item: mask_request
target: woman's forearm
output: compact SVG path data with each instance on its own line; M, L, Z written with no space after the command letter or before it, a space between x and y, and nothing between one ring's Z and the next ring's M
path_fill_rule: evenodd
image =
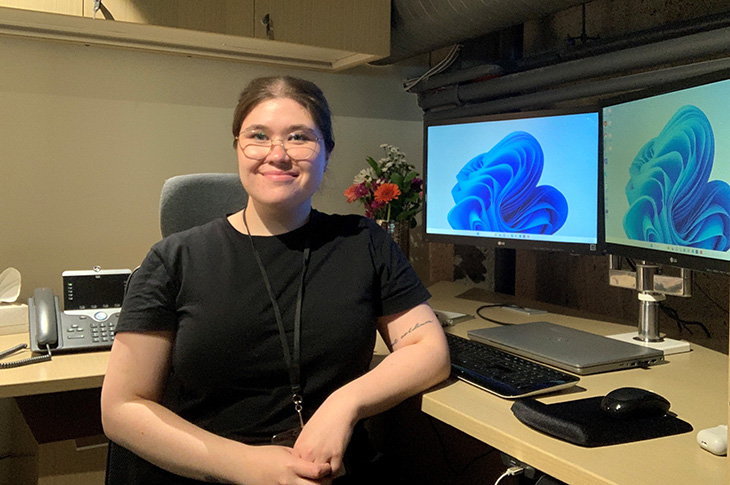
M110 439L150 462L173 473L199 480L222 483L234 483L237 472L230 467L232 463L240 463L245 461L249 446L214 435L192 424L155 402L147 400L139 399L118 404L105 406L103 416L104 431Z
M423 325L423 333L406 345L400 346L373 369L335 391L322 404L305 426L294 447L294 451L301 457L315 463L330 463L335 474L341 471L341 465L353 428L358 421L389 409L407 398L432 386L445 379L450 374L448 351L441 328Z
M391 353L378 365L367 373L334 393L333 397L349 399L356 408L356 419L362 419L382 412L398 404L404 400L435 385L447 378L450 372L448 351L439 337L425 338L414 344L404 346ZM438 332L442 332L439 326Z
M272 483L274 477L292 479L303 477L318 480L330 474L332 468L326 464L307 463L293 455L289 449L275 446L251 446L218 436L195 425L158 403L164 386L171 339L166 333L119 333L113 346L101 396L102 422L105 432L110 439L157 466L178 475L215 483L244 483L248 485Z

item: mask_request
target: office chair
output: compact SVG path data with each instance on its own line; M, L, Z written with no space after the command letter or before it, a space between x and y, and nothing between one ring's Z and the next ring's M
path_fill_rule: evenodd
M206 223L216 218L238 211L246 205L248 197L240 182L239 174L234 173L201 173L176 176L170 178L165 181L162 188L160 200L160 228L162 237Z

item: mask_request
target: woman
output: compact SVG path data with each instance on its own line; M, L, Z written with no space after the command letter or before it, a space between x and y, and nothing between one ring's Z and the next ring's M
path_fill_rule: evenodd
M344 473L356 472L360 422L445 379L449 372L448 351L440 325L426 301L429 296L398 247L374 223L360 216L325 215L312 209L310 200L319 186L334 145L329 107L319 88L310 82L288 77L254 79L243 92L235 112L233 128L241 181L250 198L245 210L169 237L156 244L130 282L102 391L102 415L105 432L114 443L108 462L108 483L163 483L328 484ZM377 329L392 351L374 370L368 370Z

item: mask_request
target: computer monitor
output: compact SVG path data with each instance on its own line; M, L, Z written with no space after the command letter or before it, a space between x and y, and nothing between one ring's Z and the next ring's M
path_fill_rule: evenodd
M730 106L730 72L718 73L631 94L619 99L608 101L602 107L602 133L604 236L606 250L611 256L609 279L611 285L637 291L640 304L637 333L621 336L661 347L666 354L689 350L688 343L664 338L659 332L658 307L667 295L691 297L692 270L726 273L730 271ZM619 256L635 259L635 269L627 271L621 269ZM666 272L664 266L680 267L679 277Z
M493 247L536 249L583 254L599 254L598 228L599 146L599 112L585 111L545 111L426 122L424 128L425 238L430 241Z
M609 253L658 264L714 272L729 273L730 266L730 71L694 79L630 95L621 99L609 101L602 108L602 135L604 219L606 249Z

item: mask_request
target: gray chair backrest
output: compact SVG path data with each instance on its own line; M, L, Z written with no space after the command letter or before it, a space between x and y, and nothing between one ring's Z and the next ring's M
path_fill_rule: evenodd
M247 194L243 188L238 174L230 173L201 173L183 175L172 177L166 180L162 188L160 202L160 228L163 237L187 229L204 224L212 220L240 210L246 205L248 198Z

